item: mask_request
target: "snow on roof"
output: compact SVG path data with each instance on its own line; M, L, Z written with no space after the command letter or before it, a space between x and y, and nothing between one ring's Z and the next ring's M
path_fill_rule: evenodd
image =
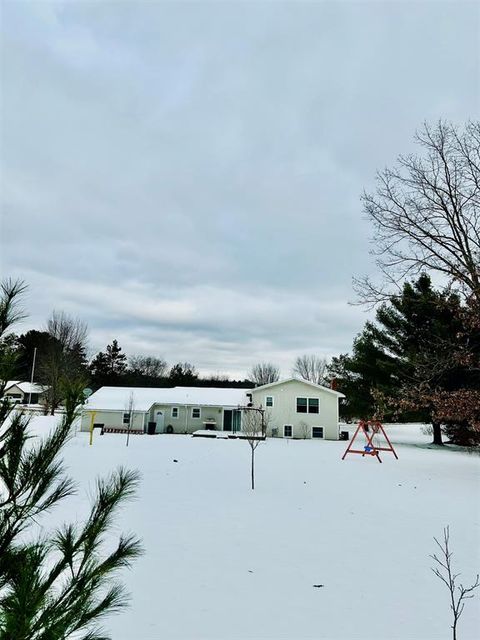
M21 381L15 381L11 380L6 382L5 389L6 390L13 386L19 385Z
M41 386L35 383L16 381L8 381L6 385L4 393L8 391L11 387L16 386L24 393L41 393L43 390Z
M289 377L291 378L281 380L271 383L259 386L253 389L253 391L263 390L279 385L289 383L294 381L302 383L335 395L340 398L345 398L345 395L343 393L333 390L330 388L296 377Z
M128 407L131 394L133 394L134 411L147 411L155 404L202 406L212 406L235 407L247 404L246 393L249 389L229 388L195 387L151 388L117 387L102 387L89 397L85 406L86 410L122 410Z

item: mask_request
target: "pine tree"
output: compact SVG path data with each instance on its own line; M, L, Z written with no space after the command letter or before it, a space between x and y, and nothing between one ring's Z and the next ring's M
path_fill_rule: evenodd
M169 376L171 383L175 385L186 386L195 382L198 378L198 374L196 370L195 366L188 362L178 363L173 366L170 371Z
M377 324L372 327L372 334L378 345L386 351L393 354L399 373L399 388L390 396L402 400L410 397L411 403L403 402L403 406L410 406L422 411L425 418L431 420L433 428L433 444L442 444L441 425L435 410L435 404L431 400L431 392L435 390L455 388L460 380L462 367L460 361L466 346L462 315L462 305L458 295L449 291L436 291L432 286L428 275L423 274L414 284L408 283L404 285L402 296L393 298L389 305L381 305L376 316Z
M90 370L93 382L95 386L112 385L118 384L127 371L127 357L123 352L116 339L114 339L111 344L107 345L105 352L100 352L95 356L90 365Z
M378 412L378 400L379 394L388 394L397 384L393 360L375 341L372 334L372 326L368 323L363 332L356 337L354 341L352 355L344 354L333 358L327 370L330 379L335 379L337 389L346 395L346 402L340 405L341 416L348 419L357 418L369 419Z
M44 361L49 350L53 339L47 331L30 330L19 336L16 341L16 347L18 351L18 357L16 371L13 379L25 381L30 379L32 371L33 356L36 348L36 355L35 382L40 382L41 372L41 365Z
M424 274L414 283L405 283L401 296L391 298L389 304L384 304L377 310L375 322L367 322L363 331L355 340L352 354L334 358L330 367L330 375L337 378L338 388L347 394L347 409L356 412L356 417L365 417L364 410L371 414L383 404L384 417L413 417L432 421L435 444L442 444L441 423L476 425L476 390L480 389L479 361L480 347L480 327L475 327L473 307L471 312L461 301L458 295L449 290L437 291L433 288L429 276ZM469 403L473 410L460 413L454 407L466 407Z
M107 640L97 623L101 618L124 607L127 602L122 586L114 580L118 570L129 565L141 552L139 541L131 535L121 537L112 552L103 551L103 539L111 527L116 513L124 501L132 497L138 484L137 473L120 469L106 479L97 481L97 493L85 525L65 525L48 537L36 537L31 527L50 510L74 492L73 482L65 475L61 459L61 451L69 436L84 385L69 382L65 392L65 414L60 424L47 436L37 440L29 434L29 417L12 409L5 400L0 407L0 640ZM24 287L18 283L7 282L3 284L0 300L0 342L19 315L18 301ZM8 372L5 367L0 370L3 376ZM2 377L0 387L5 383Z

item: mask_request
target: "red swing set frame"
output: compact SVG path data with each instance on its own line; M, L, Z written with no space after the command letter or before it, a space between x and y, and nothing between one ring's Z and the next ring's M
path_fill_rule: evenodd
M356 430L345 452L342 457L342 461L350 453L373 456L377 458L378 462L382 463L379 453L379 451L387 451L392 452L398 461L398 457L381 423L376 420L360 420ZM354 449L352 448L356 439L360 432L364 433L366 440L366 444L363 449ZM380 433L383 435L388 445L385 447L376 446L373 440L374 436Z

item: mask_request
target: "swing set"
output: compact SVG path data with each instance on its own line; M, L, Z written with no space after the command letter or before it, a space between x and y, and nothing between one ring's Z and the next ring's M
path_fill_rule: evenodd
M388 451L394 454L395 457L398 461L398 457L381 423L376 420L360 420L356 430L345 452L342 457L343 461L348 453L359 454L363 456L375 456L380 463L382 463L379 453L381 451ZM365 437L366 443L361 450L352 448L356 439L362 433ZM380 442L381 435L385 438L386 446L378 446L385 443Z

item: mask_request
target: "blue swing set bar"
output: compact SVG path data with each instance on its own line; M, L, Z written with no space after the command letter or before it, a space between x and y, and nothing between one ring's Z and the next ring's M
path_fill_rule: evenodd
M379 451L387 451L393 453L398 461L398 457L381 423L376 420L360 420L354 435L342 457L343 461L348 453L360 454L363 456L375 456L380 463L382 463L379 453ZM354 449L352 448L356 439L360 432L362 432L366 439L366 444L363 449ZM385 447L376 446L373 440L373 437L380 433L383 435L388 445Z

